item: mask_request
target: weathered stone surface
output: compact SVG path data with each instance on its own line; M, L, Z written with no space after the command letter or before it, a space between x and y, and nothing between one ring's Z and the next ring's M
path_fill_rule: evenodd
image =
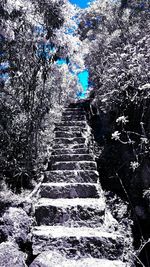
M70 115L68 116L81 115L85 115L85 111L80 109L73 109L75 110L71 109L68 109L67 111L67 109L64 111L62 113L63 116L67 116Z
M62 121L58 123L54 124L57 126L55 127L60 126L76 126L85 127L87 125L86 121L81 120L83 121L75 121L71 120L69 121Z
M41 253L35 260L30 267L90 267L126 267L120 260L124 255L124 238L120 232L120 227L118 223L111 215L105 204L102 190L98 182L99 176L97 170L97 166L93 156L90 152L88 140L87 140L90 133L87 125L82 107L82 100L78 105L74 104L69 106L63 113L62 121L56 124L55 131L55 136L52 156L49 163L49 171L46 171L44 181L40 189L39 196L41 197L35 207L35 216L38 226L33 228L33 251L34 255Z
M61 254L55 251L46 251L44 252L43 252L37 257L36 258L30 266L31 267L60 267L58 266L65 267L127 267L126 264L119 260L110 260L102 259L90 258L76 259L68 259Z
M87 154L65 154L67 155L63 154L58 154L60 155L55 155L53 156L52 154L51 159L53 162L60 161L58 162L63 161L63 162L66 161L93 161L94 159L93 155Z
M82 133L79 131L67 131L69 132L61 131L55 131L55 134L56 138L62 138L60 137L65 138L71 138L78 137L82 137Z
M54 142L58 145L59 144L66 144L64 145L71 144L75 144L73 143L78 144L85 144L85 140L86 142L85 138L81 137L75 137L71 138L54 138Z
M53 145L53 150L60 149L86 149L88 148L84 145L86 144L81 143L83 144L78 144L75 142L71 144L67 144L61 143L63 144L57 144Z
M70 132L77 131L82 132L86 130L86 128L85 127L75 126L61 126L63 125L55 127L54 131L72 131Z
M66 108L65 106L63 110L66 111L80 112L84 112L84 109L81 107L72 107L74 108L70 107L67 106Z
M75 226L79 226L100 227L104 221L105 209L105 202L103 197L97 199L86 198L82 199L83 198L67 199L53 199L41 198L35 207L35 214L36 220L38 225L54 225Z
M61 252L68 256L73 257L77 256L84 257L88 256L89 254L94 258L105 258L115 260L119 258L122 254L124 245L124 238L120 235L105 232L100 228L78 227L51 226L38 226L33 229L33 250L34 256L41 252L48 250L52 250L56 249L56 250Z
M69 104L70 105L65 108L77 109L75 108L84 109L84 100L81 99L80 101L79 99L77 103L76 101Z
M12 242L4 242L0 244L0 267L27 267L26 263L25 265L26 256L23 252L19 251L19 249L17 245Z
M84 116L86 117L86 113L84 111L80 110L81 111L77 110L73 111L74 110L70 111L63 111L62 113L62 117L69 116L73 117Z
M62 117L62 121L71 121L69 120L76 121L84 121L85 119L85 115L79 115L73 114L71 115L63 115Z
M95 171L97 170L97 166L95 161L69 161L65 162L58 162L52 163L51 168L53 170L95 170Z
M4 214L2 218L3 222L3 228L4 226L6 233L7 231L7 237L8 239L12 238L18 242L18 243L23 242L27 242L30 229L31 225L31 220L24 210L20 208L10 207Z
M57 149L53 150L52 155L68 154L88 154L89 152L88 148L83 148L69 149L70 148L67 149L63 148L65 149L61 148L63 149Z
M99 196L99 188L98 184L86 183L78 183L74 184L70 183L43 183L41 187L41 189L40 193L41 197L52 198L52 199L59 198L79 198L77 197L86 198L98 198Z
M78 183L87 183L85 182L93 183L97 183L99 176L97 171L79 170L70 170L72 171L64 170L60 170L56 171L47 171L44 173L45 177L44 181L55 182L61 182Z

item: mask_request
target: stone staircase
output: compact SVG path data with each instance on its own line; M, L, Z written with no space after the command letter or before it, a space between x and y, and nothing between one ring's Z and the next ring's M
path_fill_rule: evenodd
M37 224L33 229L33 254L38 255L43 252L49 251L51 253L60 253L63 258L60 265L57 261L45 266L54 267L74 267L111 267L120 266L118 267L129 266L123 262L124 252L124 238L118 229L118 224L107 209L103 192L99 183L99 177L95 160L93 155L88 146L88 127L84 110L80 104L76 104L66 108L63 112L61 122L55 125L55 136L51 161L49 165L49 169L45 173L45 178L40 190L40 197L35 206L35 216Z

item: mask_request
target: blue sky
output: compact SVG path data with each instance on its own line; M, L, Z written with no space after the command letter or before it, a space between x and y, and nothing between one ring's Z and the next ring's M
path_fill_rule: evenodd
M82 71L78 71L80 72L77 74L79 84L80 84L82 88L82 92L79 92L78 95L79 98L84 98L86 95L86 93L88 89L88 83L89 77L89 73L87 69L86 69ZM56 61L58 65L68 64L67 63L65 59L64 59L59 59ZM73 71L70 72L74 73Z
M82 87L83 91L78 93L78 97L81 98L82 98L86 97L86 93L88 89L88 86L89 74L88 70L84 69L86 70L79 72L77 76L78 76L78 80ZM88 2L89 4L90 0L71 0L69 1L73 4L77 4L76 5L83 9L88 7Z
M79 73L78 73L77 77L78 76L79 83L81 84L83 91L79 94L80 98L84 98L86 95L87 89L88 91L88 86L89 74L88 70L85 70L83 71Z
M81 8L85 8L88 7L89 0L71 0L69 1L73 4L75 4Z

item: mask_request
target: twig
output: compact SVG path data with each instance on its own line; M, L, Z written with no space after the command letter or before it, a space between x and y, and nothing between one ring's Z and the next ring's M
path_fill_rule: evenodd
M37 192L41 186L41 185L43 182L44 178L44 174L42 174L40 180L40 181L36 186L34 189L28 196L25 200L27 201L31 199L32 197L33 199L33 197Z
M131 252L131 253L142 266L142 267L146 267L141 261L138 257L138 256L134 254Z

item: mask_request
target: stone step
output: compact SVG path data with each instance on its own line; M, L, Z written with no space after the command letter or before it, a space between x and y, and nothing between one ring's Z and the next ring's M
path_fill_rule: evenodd
M79 120L77 121L69 120L71 121L62 121L58 123L55 124L56 128L58 126L76 126L85 127L87 124L85 120L83 121L84 120L80 121Z
M56 162L51 164L51 170L97 170L97 165L95 161L68 161L66 162Z
M78 112L85 112L85 110L81 107L72 108L70 107L64 107L63 111L67 111Z
M89 150L87 148L83 149L85 148L79 148L77 149L59 149L53 150L52 155L69 154L89 154Z
M58 138L62 138L60 137L65 138L71 138L78 137L82 137L82 135L81 131L55 131L55 137Z
M66 144L64 145L69 144L84 144L86 140L85 138L81 137L74 137L70 138L54 138L55 145L56 143L57 145L60 144Z
M120 260L113 260L101 259L90 257L84 257L80 259L69 259L64 256L60 253L55 251L47 251L42 253L37 256L33 262L29 267L72 267L127 267L126 263L125 263Z
M46 171L44 174L45 178L44 179L45 182L54 182L55 180L56 184L58 182L80 183L97 183L99 178L99 175L97 171L79 170L70 171L66 170L60 170L56 171Z
M70 103L69 106L66 107L71 108L73 109L76 108L80 108L83 109L83 104L84 106L83 101L79 101L76 103Z
M85 115L79 115L73 114L75 115L63 115L61 118L62 121L71 121L69 120L78 121L84 121L86 119Z
M62 113L63 116L67 116L78 115L85 115L86 114L84 110L80 110L79 109L75 110L64 110Z
M85 131L87 129L85 127L75 126L61 126L63 125L55 127L54 131L58 132L57 131L73 132L76 131L74 132L78 131L76 132L81 132L81 133Z
M106 209L104 197L103 199L102 197L98 199L89 198L61 199L55 199L41 198L38 202L35 207L35 215L36 221L38 225L56 225L73 226L77 226L100 227L104 221L105 215L105 207Z
M94 156L89 154L61 154L57 155L51 155L51 158L52 162L59 161L59 162L64 161L62 162L67 161L94 161Z
M57 144L53 145L53 150L59 150L62 149L60 150L65 149L70 149L68 150L73 149L73 150L76 149L87 149L86 145L84 144L76 144L76 142L72 144L67 144L61 143L63 144Z
M66 255L66 257L70 257L74 258L78 256L78 258L90 256L96 258L106 258L109 260L115 260L120 258L123 253L124 243L124 237L116 233L108 233L100 228L78 227L51 226L36 226L32 231L33 236L32 240L33 244L32 246L33 250L33 254L36 255L44 251L52 250L56 250Z
M41 186L40 191L40 195L41 197L54 199L59 198L99 198L100 194L101 193L99 184L95 183L67 183L63 182L59 183L54 183L54 182L52 183L43 183Z

